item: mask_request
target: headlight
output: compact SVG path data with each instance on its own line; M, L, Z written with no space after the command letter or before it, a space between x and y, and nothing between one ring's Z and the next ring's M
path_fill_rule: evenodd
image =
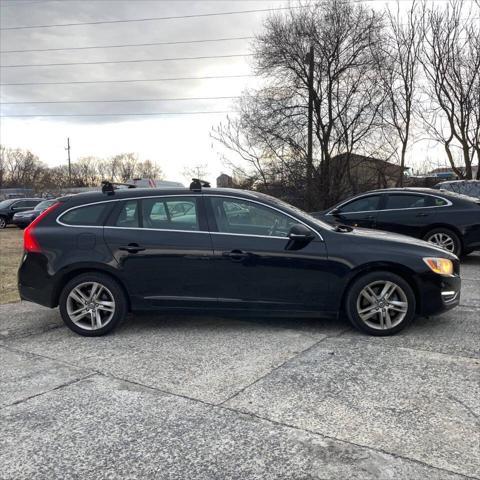
M453 274L453 262L450 260L445 258L427 257L422 259L429 267L432 271L438 274L448 276Z

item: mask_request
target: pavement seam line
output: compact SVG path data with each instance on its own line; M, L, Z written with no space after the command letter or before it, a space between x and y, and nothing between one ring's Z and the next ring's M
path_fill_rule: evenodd
M79 378L77 378L64 383L53 388L27 397L16 401L0 408L0 411L10 407L25 403L30 400L61 389L70 386L97 374L95 373L91 373Z
M168 395L190 401L199 403L211 408L225 410L241 416L246 416L275 425L293 429L297 431L308 433L315 436L332 440L342 443L351 445L368 450L379 452L400 459L413 462L430 468L461 476L468 479L479 480L479 477L470 476L440 467L434 466L420 460L408 457L384 450L360 444L320 433L307 429L270 419L250 412L246 412L230 407L223 405L224 402L217 404L203 400L172 392L113 375L94 370L90 374L57 387L12 404L5 406L1 410L10 406L17 405L33 398L47 394L68 386L75 384L97 375L138 386L164 395ZM327 336L298 354L297 356L312 348L327 338ZM29 352L24 352L20 350L15 350L24 353L30 353L31 355L56 360L49 357ZM70 364L60 361L60 363Z
M235 393L226 399L216 404L220 406L231 400L242 393L247 389L254 385L258 382L264 379L274 372L282 367L290 361L299 357L305 353L312 349L325 340L332 338L336 338L340 336L344 333L351 330L350 327L339 333L330 336L326 335L308 347L296 353L284 361L280 364L274 367L268 372L260 376L253 381L249 384L243 387Z
M381 345L372 343L366 338L358 337L358 340L363 343L375 347L380 348L399 349L403 350L420 352L429 354L442 356L447 357L453 360L457 359L464 360L473 360L477 365L480 361L480 357L475 357L467 356L459 354L455 356L451 354L436 351L398 345ZM349 337L344 337L344 333L335 337L328 337L333 338L348 339Z

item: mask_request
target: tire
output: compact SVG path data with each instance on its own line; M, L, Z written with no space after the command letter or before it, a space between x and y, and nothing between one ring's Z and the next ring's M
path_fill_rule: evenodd
M105 274L94 272L79 275L68 282L62 290L59 300L59 309L65 324L73 331L83 336L101 336L114 330L124 319L127 313L127 299L124 291L117 281Z
M2 229L6 228L7 224L6 218L1 216L0 217L0 229Z
M453 253L459 257L462 255L462 243L459 237L456 233L451 230L447 228L440 227L430 231L424 236L424 240L446 249L446 250Z
M416 306L415 294L409 284L401 276L385 271L375 271L361 276L352 283L347 292L345 303L345 310L352 325L359 330L374 336L386 336L395 334L409 325L414 318ZM388 285L387 289L382 300L382 294ZM392 304L389 302L397 302Z

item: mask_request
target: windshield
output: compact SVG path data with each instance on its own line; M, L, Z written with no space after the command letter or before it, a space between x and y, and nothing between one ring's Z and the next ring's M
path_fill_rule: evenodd
M7 207L17 200L18 199L9 199L0 202L0 208L5 208Z
M46 209L50 206L57 202L55 201L57 200L46 200L41 202L35 206L34 210L38 211L42 211Z
M332 230L333 226L316 218L311 215L303 210L277 198L258 192L254 192L256 196L262 197L279 206L288 211L306 219L311 222L325 229Z

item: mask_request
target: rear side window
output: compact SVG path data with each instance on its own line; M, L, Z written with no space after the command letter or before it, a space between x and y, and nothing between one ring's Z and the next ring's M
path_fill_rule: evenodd
M122 203L121 207L116 220L114 226L126 228L139 228L139 203L136 199L131 201L127 201Z
M388 197L386 209L391 209L419 208L430 206L430 202L428 200L433 197L428 197L419 195L397 194L390 194Z
M64 224L76 226L102 226L105 218L105 214L110 205L109 203L103 203L99 204L91 205L76 208L62 215L59 220Z
M173 198L155 198L142 200L143 228L149 228L171 230L188 230L199 231L199 223L197 209L197 200L193 197L188 197L184 198L178 197Z

